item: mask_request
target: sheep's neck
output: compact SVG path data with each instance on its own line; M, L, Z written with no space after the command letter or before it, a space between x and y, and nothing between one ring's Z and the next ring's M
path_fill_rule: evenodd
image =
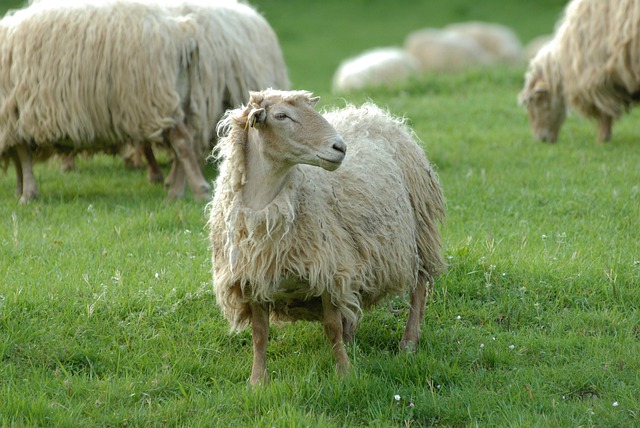
M246 181L243 187L242 195L245 206L256 211L263 209L273 201L283 188L288 180L291 170L291 165L275 162L271 159L267 158L258 148L260 143L257 139L251 139L247 142L245 155Z

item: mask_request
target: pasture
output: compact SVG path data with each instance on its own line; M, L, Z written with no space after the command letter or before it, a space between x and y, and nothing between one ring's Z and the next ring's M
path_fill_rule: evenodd
M310 90L321 97L321 108L371 100L408 119L437 171L447 199L447 220L441 227L449 271L436 281L434 293L427 303L421 341L413 355L397 351L409 307L398 297L365 314L353 344L347 348L353 371L343 381L334 374L334 360L320 324L303 323L272 327L268 356L271 384L254 390L248 387L252 354L250 331L232 336L215 303L203 203L195 201L189 191L183 200L166 203L163 186L148 184L144 171L125 169L120 158L103 155L78 158L78 170L62 174L57 160L34 166L41 197L27 206L17 204L13 166L0 176L0 426L176 426L377 427L558 426L631 427L640 424L640 156L638 148L640 112L633 112L614 125L612 143L595 145L596 125L574 114L567 119L556 145L534 142L524 110L515 103L523 82L524 69L497 68L446 75L428 75L397 87L337 96L330 94L331 75L341 60L371 47L398 45L412 29L474 19L498 21L513 27L524 42L551 29L565 1L547 0L417 2L408 0L301 1L261 0L254 1L279 35L294 88ZM0 4L0 13L19 4L10 0ZM210 165L206 178L213 180L217 171Z

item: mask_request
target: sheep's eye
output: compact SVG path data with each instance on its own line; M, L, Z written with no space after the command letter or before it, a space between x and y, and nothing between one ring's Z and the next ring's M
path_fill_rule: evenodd
M284 120L288 118L288 116L284 113L275 113L274 116L275 119L280 120Z

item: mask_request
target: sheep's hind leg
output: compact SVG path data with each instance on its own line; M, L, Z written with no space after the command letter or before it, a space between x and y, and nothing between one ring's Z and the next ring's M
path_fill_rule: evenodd
M210 198L210 185L206 182L193 150L192 139L186 127L182 124L178 124L169 130L168 137L171 146L174 150L178 161L183 169L192 191L196 199L201 200L205 200ZM171 187L174 188L175 184L174 182Z
M23 193L23 175L21 162L16 150L13 147L8 153L9 159L13 162L16 172L16 196L21 197Z
M252 372L250 380L250 384L253 386L266 383L268 380L268 376L266 368L266 354L269 336L269 314L268 310L264 305L257 303L251 303L251 321L252 331L253 353L253 361Z
M333 354L336 361L337 372L342 376L348 373L350 364L343 340L343 327L342 316L331 300L330 295L325 293L322 297L323 313L323 325L325 333L332 345Z
M410 351L415 351L420 335L420 326L424 316L426 293L426 285L427 281L432 282L432 278L426 278L424 274L420 274L417 285L410 295L410 312L402 339L400 343L400 349Z
M36 198L38 195L37 185L33 173L33 168L30 150L27 146L23 144L16 145L16 152L20 167L21 177L17 177L18 182L22 181L20 203L25 204ZM18 172L18 168L16 168L17 174Z
M154 183L163 183L163 174L161 169L156 159L150 142L145 142L142 146L142 152L144 156L147 161L148 166L147 171L147 177L149 182Z

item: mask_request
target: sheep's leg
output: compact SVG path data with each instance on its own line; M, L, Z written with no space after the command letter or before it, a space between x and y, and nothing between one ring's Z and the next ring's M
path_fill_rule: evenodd
M23 193L23 173L21 164L20 159L15 149L10 149L9 156L15 167L16 173L16 196L21 197Z
M410 295L410 312L402 339L400 343L400 348L404 350L413 351L416 349L420 334L420 326L424 316L426 293L426 286L427 280L431 285L432 279L427 279L424 274L420 274L417 285Z
M148 181L152 183L162 183L163 179L163 174L161 169L156 159L150 142L145 142L142 146L142 151L144 156L148 163L147 174Z
M598 143L610 142L612 133L612 125L613 119L610 115L602 114L599 120L599 124Z
M197 200L202 200L210 198L210 185L206 182L198 163L193 148L191 137L186 128L183 124L178 124L169 131L169 141L176 154L177 159L183 169L192 191Z
M337 372L341 375L348 373L350 364L343 340L343 326L342 317L336 306L332 303L330 294L326 293L322 295L323 315L323 325L325 333L332 345L333 354L336 361Z
M350 321L343 317L342 321L343 331L342 335L344 343L351 343L352 341L358 326L358 322L356 321L357 322Z
M264 305L257 303L251 303L251 321L252 331L253 353L253 361L252 372L250 380L250 385L257 385L266 383L268 379L266 367L266 354L269 336L269 314L268 310Z
M22 193L20 199L20 204L25 204L36 198L38 195L37 185L33 173L33 168L30 150L25 144L20 144L16 146L17 156L19 160L22 178Z

